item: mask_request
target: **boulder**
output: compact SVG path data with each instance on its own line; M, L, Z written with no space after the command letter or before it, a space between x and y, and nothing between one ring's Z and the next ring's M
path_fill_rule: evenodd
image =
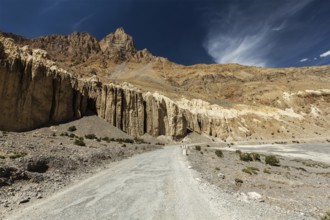
M248 192L247 195L248 199L251 200L255 201L262 202L264 201L262 197L263 196L256 192Z
M25 164L26 170L30 172L43 173L45 173L48 169L49 168L48 164L48 160L46 158L40 157L34 157L29 159L28 159Z

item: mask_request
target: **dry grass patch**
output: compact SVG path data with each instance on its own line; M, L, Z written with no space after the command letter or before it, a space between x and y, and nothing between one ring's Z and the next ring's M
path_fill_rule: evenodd
M7 153L0 151L0 159L7 159L5 158L14 159L23 157L27 155L27 154L28 153L15 151Z
M265 163L270 165L273 166L280 166L279 162L280 164L280 162L278 158L274 155L268 155L270 156L266 156L265 159Z
M251 175L257 175L260 170L258 168L249 166L243 169L242 170L242 171Z

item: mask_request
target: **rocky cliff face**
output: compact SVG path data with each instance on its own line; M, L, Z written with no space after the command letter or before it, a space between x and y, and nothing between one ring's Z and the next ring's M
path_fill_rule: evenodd
M0 130L22 131L36 128L47 124L58 123L77 118L83 116L88 110L93 111L110 123L129 134L137 137L142 135L148 133L154 136L163 135L170 135L174 137L183 137L186 133L186 123L184 118L175 104L164 97L159 97L148 93L144 94L139 90L128 84L120 85L108 84L104 85L94 77L90 79L79 80L71 74L55 66L53 62L48 60L46 51L34 49L27 47L22 48L15 45L12 40L4 38L0 38L0 51L5 51L1 53L0 80L0 97L1 101L0 110L4 115L0 119Z
M47 53L42 50L32 50L27 47L19 48L9 39L0 38L1 44L4 48L5 53L2 55L0 69L0 97L1 101L0 110L2 114L0 125L0 129L17 131L28 130L50 123L58 123L78 117L85 113L86 107L87 97L83 95L84 92L78 90L78 81L70 74L63 70L57 68L52 61L47 60Z

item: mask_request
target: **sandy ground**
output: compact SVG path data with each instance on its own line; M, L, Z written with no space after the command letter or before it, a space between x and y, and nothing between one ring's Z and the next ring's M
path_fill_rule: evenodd
M298 145L280 146L274 145L248 146L234 145L229 148L222 148L223 157L219 157L215 154L216 146L205 145L201 145L200 151L194 148L190 151L189 160L192 164L192 168L201 173L202 177L215 186L225 190L240 199L245 200L248 192L256 192L262 196L262 199L265 203L300 212L319 218L321 215L330 210L330 164L302 158L314 158L329 162L329 145L325 144L313 145ZM241 149L245 152L261 152L261 161L253 161L247 162L240 160L240 156L232 149ZM280 161L280 166L271 166L265 164L265 156L271 152L276 153L277 157ZM255 174L248 174L242 170L251 167L256 169ZM243 182L238 185L235 179L239 179Z
M238 200L234 196L215 189L207 183L203 181L197 173L189 168L189 164L185 156L183 156L179 147L171 146L163 149L142 154L120 162L98 174L82 182L67 188L63 191L43 201L35 203L23 210L18 211L7 219L80 219L146 219L206 219L210 220L216 219L309 219L300 214L255 202L247 203Z

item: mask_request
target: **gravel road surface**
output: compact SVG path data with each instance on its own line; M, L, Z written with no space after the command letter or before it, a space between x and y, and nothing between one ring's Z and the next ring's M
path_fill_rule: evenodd
M248 202L239 201L236 197L223 191L217 187L211 185L200 179L198 173L189 167L189 163L178 146L168 146L163 149L142 154L117 163L110 168L101 172L78 184L69 187L51 197L37 203L32 203L6 219L49 219L53 220L74 219L80 220L87 219L169 219L173 220L178 219L200 220L205 219L209 220L218 219L308 219L299 213L295 213L254 201Z

